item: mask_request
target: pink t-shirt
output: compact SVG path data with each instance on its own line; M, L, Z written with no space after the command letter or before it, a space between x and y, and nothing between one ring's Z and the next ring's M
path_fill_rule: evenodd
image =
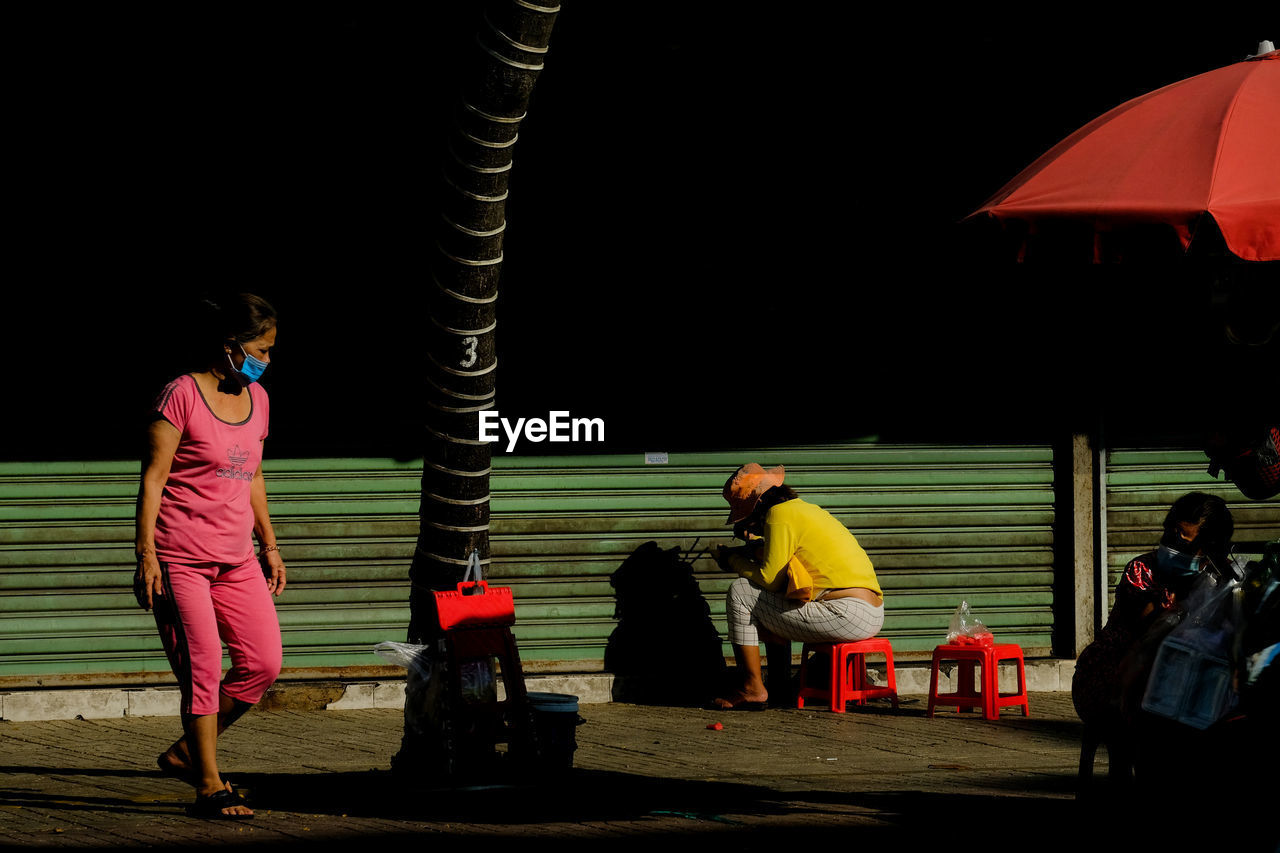
M249 487L262 458L262 441L268 435L268 393L257 383L248 386L252 412L244 422L233 424L221 420L213 413L193 377L186 374L168 384L155 403L156 411L182 432L162 495L155 533L156 553L160 560L188 564L197 563L242 564L253 557L252 533L254 521Z

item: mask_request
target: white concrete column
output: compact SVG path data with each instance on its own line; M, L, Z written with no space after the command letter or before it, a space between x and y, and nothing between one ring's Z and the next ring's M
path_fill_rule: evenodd
M1102 462L1100 449L1088 433L1075 433L1072 437L1072 551L1073 557L1072 590L1074 598L1072 657L1077 656L1094 638L1100 623L1099 600L1105 601L1105 596L1100 596L1100 568L1105 550L1102 537L1105 521L1105 495L1103 491Z

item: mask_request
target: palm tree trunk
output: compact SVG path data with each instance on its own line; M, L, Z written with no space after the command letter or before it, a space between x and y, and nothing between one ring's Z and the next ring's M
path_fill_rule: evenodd
M479 440L479 412L494 407L496 302L502 261L507 186L518 129L526 113L559 8L557 0L487 0L466 68L462 69L463 89L443 166L443 202L435 223L435 243L430 264L429 327L425 330L428 405L420 509L420 530L411 568L409 643L433 645L437 637L431 590L452 589L461 578L473 550L488 565L490 445ZM407 725L400 758L402 770L439 750Z
M427 418L420 512L420 531L410 573L411 582L409 642L424 643L433 638L431 590L450 589L459 581L473 549L488 566L490 444L479 441L479 412L495 406L495 348L496 306L503 251L507 187L517 135L546 52L558 8L557 0L493 0L487 3L463 77L463 89L444 164L443 208L436 223L436 242L431 265L430 326L427 330Z
M436 211L431 259L426 341L426 416L419 534L410 569L410 643L433 647L438 639L432 591L456 587L474 550L486 568L489 564L489 444L479 441L479 412L494 408L496 359L494 341L507 202L507 182L518 131L542 64L559 7L557 0L486 0L462 74L462 91L443 160L442 210ZM434 774L447 765L452 726L437 716L443 708L416 708L407 696L402 748L392 763L398 772ZM415 693L422 688L411 671L409 684Z

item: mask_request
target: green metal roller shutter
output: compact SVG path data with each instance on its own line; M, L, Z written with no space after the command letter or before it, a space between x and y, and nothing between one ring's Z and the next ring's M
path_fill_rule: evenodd
M1244 498L1230 482L1211 479L1207 473L1208 461L1202 450L1117 448L1108 452L1106 472L1106 531L1108 586L1111 599L1125 565L1134 557L1153 549L1158 542L1165 516L1173 502L1186 493L1196 491L1217 495L1226 501L1232 513L1238 554L1247 558L1259 555L1261 543L1280 536L1280 499L1253 501Z
M926 652L943 639L953 611L962 599L1004 640L1020 643L1029 654L1048 654L1051 645L1053 566L1053 454L1045 447L932 447L855 444L671 456L667 465L647 465L633 457L582 457L505 459L494 463L493 576L514 587L518 611L517 629L523 660L545 662L581 661L575 667L598 665L613 626L610 575L636 547L653 538L664 547L700 548L725 533L726 506L720 494L726 476L745 459L787 466L787 480L802 496L830 510L852 530L872 558L886 595L886 635L900 652ZM694 565L721 635L725 635L723 594L731 579L705 558Z
M127 520L138 485L138 464L79 462L0 465L0 576L0 674L8 681L36 675L136 670L142 662L155 657L159 645L149 616L130 603L132 522ZM153 638L144 637L149 627Z
M136 674L139 680L165 680L169 671L150 614L139 609L130 591L133 572L133 514L139 467L137 462L58 462L0 464L0 683L100 681L114 673ZM378 641L403 639L407 622L407 554L412 554L417 525L420 466L379 459L329 460L267 460L271 508L294 580L278 603L288 668L323 672L335 667L378 668L382 662L368 651Z
M1002 639L1022 644L1029 654L1048 653L1052 627L1052 453L1045 447L963 447L851 444L671 455L667 464L646 465L640 456L500 457L494 458L491 578L514 588L521 655L530 670L599 670L614 621L610 575L635 548L649 540L684 549L726 534L721 486L728 473L746 459L787 466L789 484L845 521L871 555L887 595L886 634L901 652L926 651L944 636L951 613L963 597ZM166 680L168 669L149 617L132 600L132 520L138 465L114 461L0 464L0 683L102 681L124 672L142 680ZM290 567L290 586L278 603L286 649L285 666L296 674L360 675L382 670L370 648L381 640L403 640L408 620L407 568L417 532L420 464L377 459L268 460L265 468L277 532ZM730 579L703 558L694 568L723 636L723 594Z

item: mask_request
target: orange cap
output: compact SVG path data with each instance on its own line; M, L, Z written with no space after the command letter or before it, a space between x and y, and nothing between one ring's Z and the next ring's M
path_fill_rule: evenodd
M726 524L735 523L744 519L751 514L761 496L770 488L783 484L785 472L782 465L767 470L755 463L749 463L738 469L726 482L723 493L731 508Z

